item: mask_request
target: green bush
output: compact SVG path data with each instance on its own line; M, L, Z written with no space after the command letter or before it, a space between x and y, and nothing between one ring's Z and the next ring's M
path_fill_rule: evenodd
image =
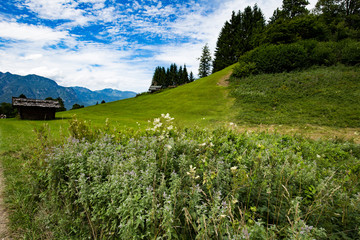
M295 43L294 44L272 45L264 45L257 48L249 52L240 58L239 62L244 62L248 63L251 62L256 63L257 71L263 73L271 73L288 72L297 69L303 68L308 64L307 59L308 59L306 51L304 47L299 44Z
M256 73L256 64L252 62L247 63L245 62L241 62L241 63L235 66L233 71L233 75L240 78L245 77L247 77L251 75L252 74Z
M356 65L360 63L360 42L353 40L346 40L339 42L318 42L314 40L305 40L294 43L275 45L263 45L246 53L239 58L239 65L234 68L234 77L246 77L251 74L264 73L279 73L308 68L314 65L323 66L321 65L329 66L341 63L347 65Z
M335 42L318 42L316 46L311 53L310 57L313 64L321 66L322 65L326 66L330 66L335 64L339 62L339 57L341 53L339 48L339 44Z
M346 40L342 42L342 55L341 62L347 65L356 65L360 64L360 42L352 40Z

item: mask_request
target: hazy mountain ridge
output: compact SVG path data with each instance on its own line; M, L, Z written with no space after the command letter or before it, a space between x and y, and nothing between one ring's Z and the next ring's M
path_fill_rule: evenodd
M71 109L73 104L77 103L81 105L88 106L93 105L102 101L109 102L133 97L137 94L135 92L110 89L106 89L93 91L83 87L63 87L58 85L54 80L36 75L32 75L22 76L9 73L10 72L4 73L0 72L0 102L6 102L11 103L11 97L23 94L29 98L40 99L44 99L48 97L56 98L60 97L63 99L65 106L68 110Z

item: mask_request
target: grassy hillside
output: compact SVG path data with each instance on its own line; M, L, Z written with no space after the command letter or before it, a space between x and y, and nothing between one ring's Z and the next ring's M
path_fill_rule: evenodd
M237 99L233 109L236 113L238 121L243 124L283 124L300 125L309 124L321 126L350 127L360 127L360 71L358 67L354 67L335 66L333 67L324 67L314 68L306 71L277 74L265 74L239 79L232 79L233 85L231 95Z
M231 66L206 78L200 79L192 83L181 86L174 89L170 89L154 94L143 95L138 97L89 107L74 111L70 111L56 114L58 118L70 118L74 114L83 119L90 119L94 122L103 123L107 117L111 121L130 126L136 126L136 122L145 123L163 113L168 113L177 120L178 124L192 124L207 125L212 122L217 122L227 120L231 102L227 97L228 90L226 87L217 85L219 79L229 76L233 67Z

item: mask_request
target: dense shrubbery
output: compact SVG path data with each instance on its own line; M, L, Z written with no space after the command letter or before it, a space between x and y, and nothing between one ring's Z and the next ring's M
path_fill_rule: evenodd
M276 239L355 239L360 237L360 187L359 183L360 165L360 147L349 143L316 142L293 137L262 134L237 134L230 130L223 129L212 131L187 129L179 130L171 124L172 119L168 114L155 120L147 131L118 131L107 126L106 134L98 130L98 138L94 140L91 128L84 128L85 122L73 119L72 124L72 137L64 144L51 150L51 154L43 160L32 160L42 162L33 175L38 189L31 194L41 201L34 215L35 222L43 222L38 232L51 232L52 237L58 239L82 238L107 239ZM52 213L45 216L40 213Z
M356 65L360 63L360 42L352 40L346 40L339 42L318 42L314 40L308 40L290 44L270 45L263 45L245 54L239 59L239 64L234 69L234 75L237 77L245 77L251 74L264 73L275 73L288 72L294 70L305 69L315 65L324 65L328 66L341 63L348 65Z

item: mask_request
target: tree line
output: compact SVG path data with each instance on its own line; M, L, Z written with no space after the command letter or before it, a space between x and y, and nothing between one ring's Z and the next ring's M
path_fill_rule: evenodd
M194 76L192 72L188 73L186 65L178 67L174 62L173 64L171 64L169 68L165 69L165 67L161 67L161 66L156 67L152 80L152 85L157 86L162 86L162 88L166 88L172 86L177 86L188 83L192 82L195 80Z
M306 0L283 0L282 6L274 11L273 15L267 24L261 9L256 5L253 7L248 6L243 11L233 12L229 21L226 21L219 35L214 54L214 59L212 63L212 72L218 71L237 62L242 55L251 50L263 45L270 44L288 44L304 40L312 39L318 41L340 41L348 38L357 40L358 41L360 37L360 0L319 0L316 5L314 13L310 13L306 6L310 3Z

